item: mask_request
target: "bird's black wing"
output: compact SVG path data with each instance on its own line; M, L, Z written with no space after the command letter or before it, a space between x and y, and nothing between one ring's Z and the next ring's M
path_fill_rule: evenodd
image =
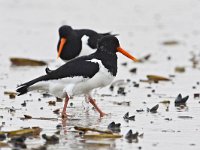
M28 92L28 88L36 83L41 82L39 81L44 81L60 79L68 77L76 77L91 78L99 71L99 67L98 63L93 62L89 61L93 58L89 56L83 56L85 57L80 57L69 62L63 65L57 69L55 70L50 70L50 72L47 68L47 74L39 77L27 82L20 85L18 87L16 91L18 92L18 95L20 95L24 94Z
M51 70L47 75L49 79L50 80L57 79L61 79L67 77L73 77L82 76L84 78L91 78L99 71L99 67L98 63L92 62L89 60L93 59L87 56L83 56L85 57L80 57L69 62L63 65L62 66L55 70Z

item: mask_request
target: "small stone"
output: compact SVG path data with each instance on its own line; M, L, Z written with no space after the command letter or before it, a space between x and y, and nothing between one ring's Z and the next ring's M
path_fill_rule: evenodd
M59 123L56 127L57 129L61 129L62 127Z
M70 107L73 107L73 103L71 101L70 103Z
M137 83L132 86L136 87L139 87L139 84Z
M175 70L175 72L181 73L185 72L185 67L176 67Z
M2 141L6 139L6 135L4 134L0 134L0 141Z
M151 97L151 94L147 94L147 97Z
M117 93L125 96L126 95L125 88L123 87L119 87L118 91L117 92Z
M122 66L127 66L127 62L123 62L125 63L121 63Z
M149 110L151 113L156 113L159 107L159 104L156 105Z
M26 102L24 101L21 105L22 107L26 107Z
M11 99L15 99L16 95L14 94L9 94L9 98Z
M49 103L48 101L49 105L54 106L56 105L56 102L54 101L49 101Z
M194 99L196 99L200 98L200 93L194 93Z
M134 74L137 72L137 68L133 68L130 70L129 71Z
M167 60L171 60L172 59L170 55L169 57L168 55Z
M61 98L56 97L56 102L63 102L63 99Z

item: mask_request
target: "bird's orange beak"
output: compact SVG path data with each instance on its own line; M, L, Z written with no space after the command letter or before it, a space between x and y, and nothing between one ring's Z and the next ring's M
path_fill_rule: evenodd
M134 57L126 51L120 47L119 48L118 46L117 51L121 53L132 60L136 62L139 62L139 60Z
M65 43L66 43L67 39L65 38L61 38L58 52L57 58L59 58L62 51Z

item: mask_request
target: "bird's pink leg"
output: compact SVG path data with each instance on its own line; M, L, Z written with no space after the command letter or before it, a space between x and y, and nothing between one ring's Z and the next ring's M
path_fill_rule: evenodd
M95 101L92 97L89 96L88 98L90 103L92 104L99 113L100 115L100 117L102 117L106 115L107 114L101 111L101 110L97 105Z
M62 118L67 118L66 109L68 104L69 98L69 97L70 96L66 95L65 101L62 113Z

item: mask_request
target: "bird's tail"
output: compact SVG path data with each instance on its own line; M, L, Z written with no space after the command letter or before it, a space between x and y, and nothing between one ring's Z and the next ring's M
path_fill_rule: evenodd
M101 33L102 36L112 35L111 32L106 32L108 33Z
M46 75L39 77L30 81L23 84L19 85L16 91L17 91L18 95L19 96L24 94L28 92L28 88L36 83L41 81L45 81L48 80L48 76Z

